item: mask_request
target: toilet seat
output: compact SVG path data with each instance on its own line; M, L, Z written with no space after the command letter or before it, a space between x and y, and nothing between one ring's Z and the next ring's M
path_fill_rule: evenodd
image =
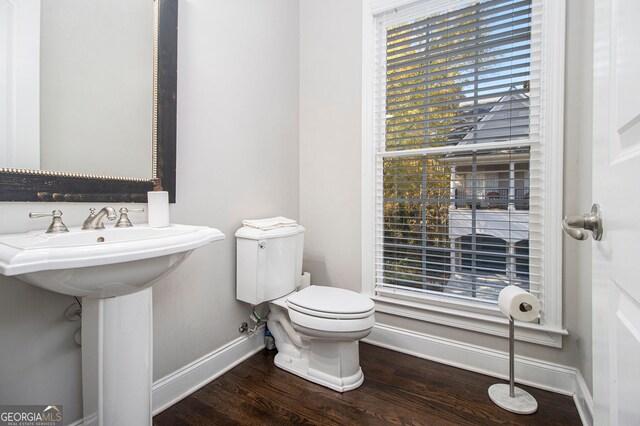
M370 316L374 313L374 309L365 312L351 313L340 313L342 314L330 313L301 307L291 304L287 303L287 307L290 311L292 310L304 314L321 318L329 319L333 320L350 319L357 319L366 318Z
M293 310L288 310L289 317L295 329L299 329L298 325L304 329L332 333L336 335L340 333L351 333L365 331L369 331L373 326L375 322L373 311L368 317L355 319L332 319L319 317L306 314Z
M374 304L371 299L358 293L352 291L339 288L313 285L297 292L289 295L286 300L286 304L288 308L304 314L330 319L353 319L366 318L373 314L374 310Z
M311 286L288 296L285 303L292 323L307 329L339 333L351 333L370 329L374 323L374 304L372 300L355 292L343 289L323 286Z

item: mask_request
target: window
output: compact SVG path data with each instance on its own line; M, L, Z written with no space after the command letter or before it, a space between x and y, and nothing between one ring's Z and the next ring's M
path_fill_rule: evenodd
M374 38L372 148L371 211L373 219L370 260L364 266L371 268L372 292L379 298L394 298L427 304L436 301L495 313L498 294L506 285L516 285L540 297L543 305L542 325L560 328L560 237L552 235L561 203L562 128L562 96L549 90L562 83L562 63L550 65L545 39L554 30L544 18L548 13L542 0L484 0L448 2L422 1L374 15ZM561 47L552 52L564 56ZM544 94L555 93L553 101ZM563 19L563 10L554 19Z

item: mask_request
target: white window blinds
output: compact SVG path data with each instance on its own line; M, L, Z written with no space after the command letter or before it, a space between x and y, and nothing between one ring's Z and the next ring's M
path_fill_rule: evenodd
M374 98L376 157L376 240L375 263L376 293L381 294L431 294L495 303L499 292L506 285L515 284L541 297L540 261L541 241L540 183L539 114L539 28L532 24L535 12L531 0L487 0L472 2L457 2L455 9L429 10L429 1L376 17L376 80Z

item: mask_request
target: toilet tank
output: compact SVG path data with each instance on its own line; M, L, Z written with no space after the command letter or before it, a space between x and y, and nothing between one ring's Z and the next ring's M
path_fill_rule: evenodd
M300 282L302 271L304 228L298 224L294 226L282 227L266 231L248 227L242 227L235 234L237 242L237 299L254 305L276 299L294 291Z

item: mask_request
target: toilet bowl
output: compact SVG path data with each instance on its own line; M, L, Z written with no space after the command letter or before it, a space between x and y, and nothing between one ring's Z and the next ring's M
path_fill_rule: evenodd
M351 390L361 385L364 379L359 363L358 341L369 334L374 324L374 304L371 299L358 293L344 289L313 285L301 289L303 240L304 228L299 225L262 229L245 226L236 231L237 245L237 299L255 305L268 301L270 310L267 324L274 338L278 353L275 358L275 365L308 380L340 392ZM263 223L269 219L254 221Z
M370 333L374 323L374 305L371 299L354 292L343 289L319 286L311 286L271 302L268 324L269 329L273 335L279 352L275 358L275 364L281 368L308 380L340 392L349 391L360 386L365 378L359 364L359 341Z

